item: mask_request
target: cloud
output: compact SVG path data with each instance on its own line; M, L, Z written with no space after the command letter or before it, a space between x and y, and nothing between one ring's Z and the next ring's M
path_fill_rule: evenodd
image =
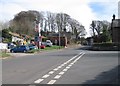
M117 8L118 0L113 0L115 1L111 0L1 0L0 7L1 5L0 10L1 8L0 13L2 16L1 18L0 16L0 20L9 20L15 17L13 16L21 11L31 10L44 11L48 11L60 13L61 12L69 14L71 17L77 20L84 25L88 33L89 31L89 26L92 20L96 20L94 19L101 20L106 20L110 21L111 19L112 13L117 14ZM93 5L93 4L97 6L99 3L99 6L105 7L101 10L96 11L95 8L96 7L92 7L89 5Z
M14 18L14 14L15 16L18 12L23 11L27 10L25 9L19 5L12 3L5 3L7 4L2 4L0 8L1 9L0 12L1 15L0 20L7 21Z

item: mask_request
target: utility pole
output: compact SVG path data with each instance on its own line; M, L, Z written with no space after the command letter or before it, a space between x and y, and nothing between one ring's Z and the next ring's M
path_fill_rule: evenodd
M40 48L41 44L41 35L40 31L41 33L40 28L40 23L37 17L35 19L35 42L37 43L38 49Z

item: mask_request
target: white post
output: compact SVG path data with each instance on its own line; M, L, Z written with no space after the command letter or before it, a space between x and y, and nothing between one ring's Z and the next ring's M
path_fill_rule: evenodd
M41 39L40 41L41 37L40 28L40 23L38 19L37 18L36 16L35 23L35 30L37 34L35 34L35 37L37 37L37 40L36 40L38 44L38 50L41 45Z
M41 32L40 27L40 23L38 23L39 28L38 26L38 28L39 32L38 30L39 34L39 36L38 34L39 38L39 46L41 46Z

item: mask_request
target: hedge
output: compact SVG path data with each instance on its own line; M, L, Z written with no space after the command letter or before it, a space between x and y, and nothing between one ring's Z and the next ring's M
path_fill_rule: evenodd
M120 50L120 43L94 43L92 46L92 50Z

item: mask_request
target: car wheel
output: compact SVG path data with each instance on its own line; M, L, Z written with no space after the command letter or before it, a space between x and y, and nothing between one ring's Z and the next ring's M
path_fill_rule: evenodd
M22 51L25 53L26 51L27 50Z
M13 49L12 51L11 49L11 53L14 53Z

